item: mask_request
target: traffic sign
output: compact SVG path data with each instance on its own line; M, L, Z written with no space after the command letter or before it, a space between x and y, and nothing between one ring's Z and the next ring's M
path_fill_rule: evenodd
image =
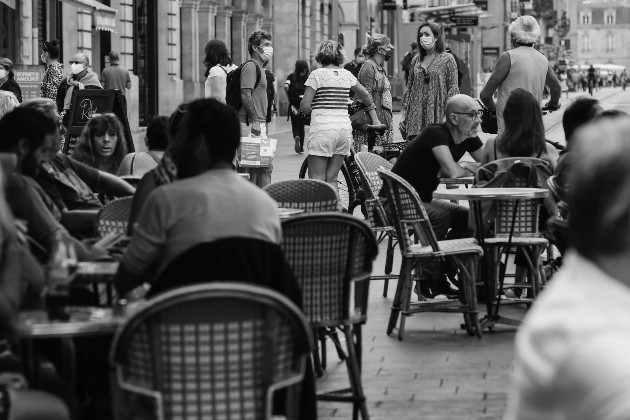
M477 26L478 24L478 16L451 16L450 21L457 27Z

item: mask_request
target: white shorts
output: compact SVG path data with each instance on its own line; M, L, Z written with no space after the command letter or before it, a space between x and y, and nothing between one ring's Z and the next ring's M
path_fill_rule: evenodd
M328 157L335 155L341 155L345 156L350 154L350 150L352 143L352 129L349 123L347 127L311 127L306 141L306 145L309 155Z

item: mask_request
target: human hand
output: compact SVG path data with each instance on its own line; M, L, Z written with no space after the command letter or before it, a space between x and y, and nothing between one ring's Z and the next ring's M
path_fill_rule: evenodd
M252 122L251 134L258 137L259 136L261 135L261 129L260 122L256 120Z
M405 120L401 120L398 127L404 140L406 140L407 136Z

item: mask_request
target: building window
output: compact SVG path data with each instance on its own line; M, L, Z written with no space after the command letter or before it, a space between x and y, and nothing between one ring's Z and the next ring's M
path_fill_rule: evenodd
M590 52L591 46L591 41L589 35L585 34L587 35L583 35L581 41L582 41L581 46L582 53L583 52Z
M591 18L592 16L590 11L586 11L588 12L580 12L580 24L583 25L590 25L591 23Z
M612 25L616 24L616 11L614 10L606 10L604 13L604 21L606 25Z
M606 36L606 52L610 53L615 51L615 39L614 34L610 33L609 32Z

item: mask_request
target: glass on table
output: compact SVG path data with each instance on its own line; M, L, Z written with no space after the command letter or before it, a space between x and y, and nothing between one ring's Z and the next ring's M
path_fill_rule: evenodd
M69 242L58 232L55 237L55 241L49 262L47 266L47 286L44 290L45 305L48 313L49 320L69 320L69 315L66 309L70 293L70 284L73 277L76 273L78 262L76 251L73 244Z

